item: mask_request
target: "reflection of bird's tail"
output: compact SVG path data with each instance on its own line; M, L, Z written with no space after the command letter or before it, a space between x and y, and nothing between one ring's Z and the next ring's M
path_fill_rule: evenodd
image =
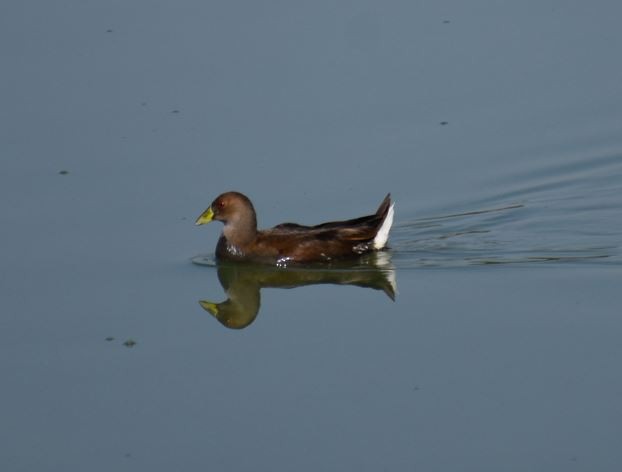
M386 271L385 274L385 279L389 285L382 290L394 301L397 293L397 284L395 275L395 271Z
M387 242L393 221L394 213L394 203L390 199L390 194L388 194L378 209L377 214L380 215L385 214L383 221L374 238L373 243L374 249L378 250L384 248Z
M382 277L382 282L378 285L390 299L394 301L398 292L395 270L391 262L391 257L389 253L380 251L382 252L373 252L373 263L379 270Z

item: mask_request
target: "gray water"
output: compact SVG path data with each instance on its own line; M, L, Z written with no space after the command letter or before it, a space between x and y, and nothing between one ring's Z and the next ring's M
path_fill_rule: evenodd
M160 1L67 2L5 2L0 17L0 50L3 57L0 174L0 327L0 469L10 471L245 470L618 471L621 463L622 408L620 282L622 274L622 39L620 2L315 2L311 3ZM371 213L388 191L396 201L396 219L387 254L347 266L292 270L215 267L211 261L220 226L194 227L193 221L217 194L235 188L253 199L262 227L289 221L310 224Z

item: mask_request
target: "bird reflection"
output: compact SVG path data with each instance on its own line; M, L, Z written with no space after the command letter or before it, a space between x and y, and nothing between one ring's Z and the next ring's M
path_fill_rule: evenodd
M367 255L359 260L356 265L345 265L333 264L329 267L319 266L292 267L285 269L276 267L236 263L226 263L218 266L218 278L228 298L220 303L204 300L199 301L200 306L210 313L223 325L232 329L242 329L250 325L257 317L260 307L260 292L262 288L293 288L308 285L322 284L351 285L383 291L391 300L395 300L396 290L395 270L391 264L389 254L385 252L378 252Z

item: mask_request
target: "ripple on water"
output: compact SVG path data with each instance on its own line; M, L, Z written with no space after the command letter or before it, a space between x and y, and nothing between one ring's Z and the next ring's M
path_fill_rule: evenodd
M328 269L346 271L390 271L394 270L393 255L391 251L380 251L369 253L355 259L335 260L329 263L325 262L306 264L278 264L273 265L267 264L247 263L243 263L245 266L257 268L267 268L297 270L302 270L307 271L318 270L322 271ZM200 254L191 258L192 263L200 266L215 267L225 265L236 265L240 266L240 263L232 262L217 263L216 259L214 254Z
M200 266L215 267L217 266L217 264L213 254L200 254L195 256L190 259L192 263Z
M622 154L609 154L553 166L544 166L502 179L501 189L485 198L460 204L463 211L440 214L398 223L392 235L393 260L397 268L418 267L452 267L499 264L585 263L594 264L622 264L620 245L622 238Z

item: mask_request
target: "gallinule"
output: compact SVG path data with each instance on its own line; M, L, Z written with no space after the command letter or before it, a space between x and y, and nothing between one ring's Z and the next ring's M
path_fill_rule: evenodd
M374 214L348 220L329 222L312 226L307 226L294 223L283 223L269 229L258 230L255 210L249 198L238 192L231 191L221 194L212 203L196 220L197 226L216 220L224 223L224 228L216 248L216 259L221 260L234 260L277 264L323 262L360 256L365 253L383 249L386 245L393 220L394 206L388 193Z

